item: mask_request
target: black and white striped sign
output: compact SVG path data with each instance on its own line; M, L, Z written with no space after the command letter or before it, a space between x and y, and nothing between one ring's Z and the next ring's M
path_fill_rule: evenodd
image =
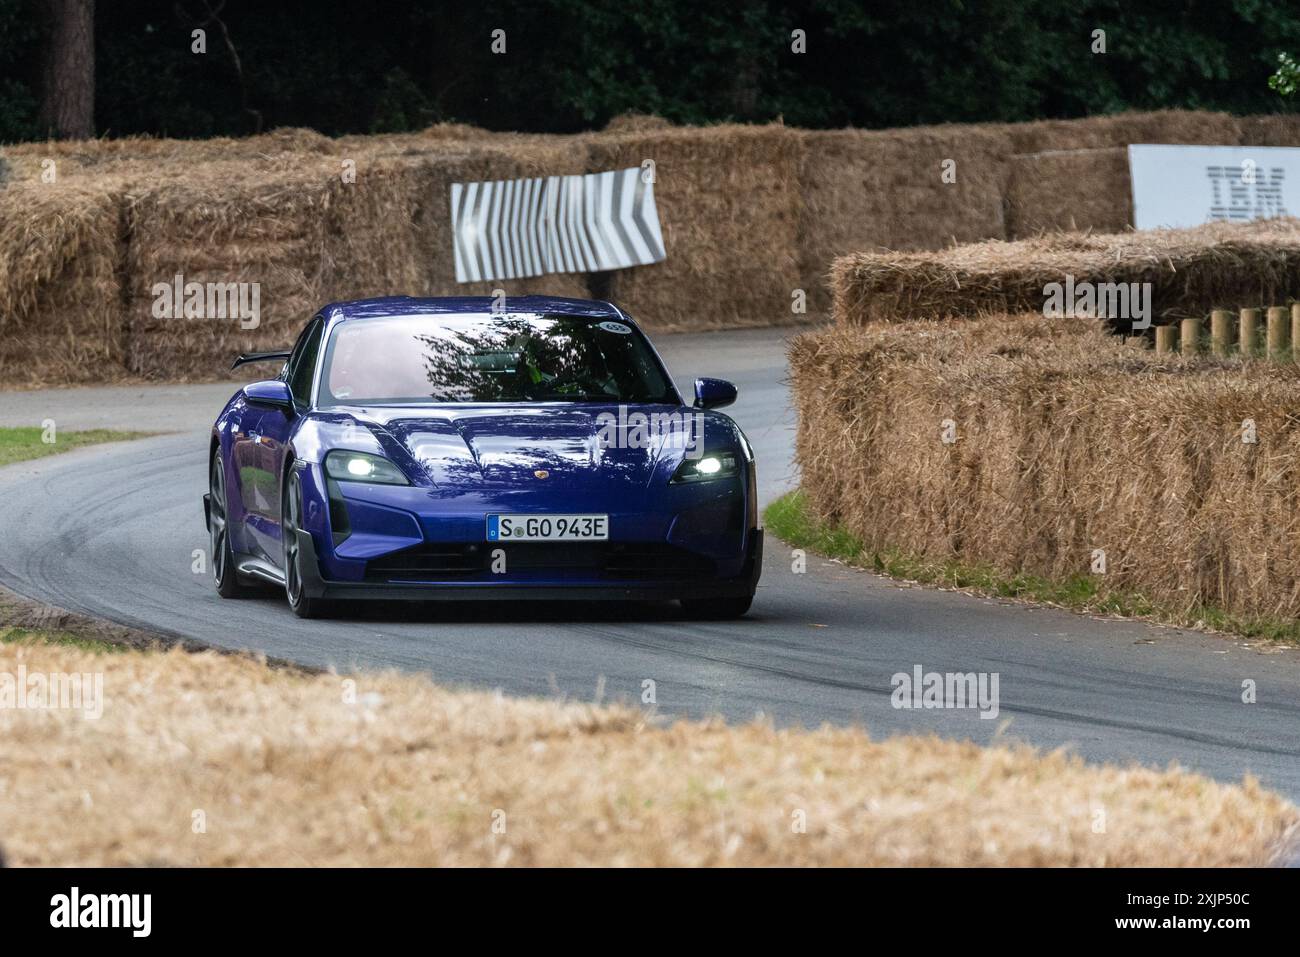
M451 205L456 277L458 282L519 278L550 273L602 271L662 261L666 256L652 185L640 167L594 174L452 184Z

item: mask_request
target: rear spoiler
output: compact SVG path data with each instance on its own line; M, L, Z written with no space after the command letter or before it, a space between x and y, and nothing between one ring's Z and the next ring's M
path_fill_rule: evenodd
M287 352L277 352L247 353L239 355L230 367L232 371L237 368L245 364L267 361L287 361L292 353Z

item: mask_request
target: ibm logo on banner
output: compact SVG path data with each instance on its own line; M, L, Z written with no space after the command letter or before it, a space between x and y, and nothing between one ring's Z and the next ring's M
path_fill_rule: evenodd
M1288 216L1283 193L1285 168L1256 169L1252 164L1245 172L1241 166L1207 165L1206 171L1211 187L1211 202L1206 220L1239 222Z
M518 278L553 273L602 271L663 261L666 255L651 182L646 182L639 167L603 173L453 184L450 191L456 279L460 282Z

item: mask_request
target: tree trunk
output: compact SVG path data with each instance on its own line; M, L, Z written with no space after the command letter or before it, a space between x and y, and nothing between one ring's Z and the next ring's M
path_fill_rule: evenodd
M41 94L40 121L43 129L51 138L64 139L90 138L94 135L93 113L94 107L94 0L44 0L49 32L44 58L43 83Z

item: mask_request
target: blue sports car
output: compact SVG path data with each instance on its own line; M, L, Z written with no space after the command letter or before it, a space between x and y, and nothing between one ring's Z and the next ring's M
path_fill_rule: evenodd
M697 378L693 405L686 405L648 339L622 310L607 302L545 297L427 299L392 297L331 304L309 321L290 352L242 355L234 363L281 362L279 377L246 385L228 402L212 428L205 512L217 591L225 598L241 597L255 583L282 585L293 612L305 618L327 614L337 602L361 599L567 599L678 600L693 617L734 618L749 611L760 573L763 534L757 523L754 453L738 425L716 409L735 401L735 386L719 379Z

